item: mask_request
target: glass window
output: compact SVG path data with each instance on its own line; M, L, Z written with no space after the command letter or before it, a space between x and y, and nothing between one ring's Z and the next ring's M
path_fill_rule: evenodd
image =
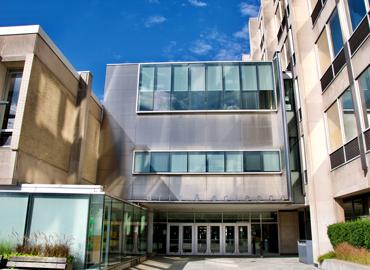
M173 91L188 91L188 66L184 65L180 65L182 66L173 66L173 81L174 79L173 87Z
M89 203L89 196L79 195L78 196L68 195L59 196L53 195L35 195L33 199L33 206L30 227L30 236L41 233L47 237L54 236L61 241L64 239L71 239L71 252L75 259L74 264L78 269L83 268L84 264L87 227L87 223Z
M8 243L13 247L21 241L25 231L25 225L27 212L28 200L28 195L23 195L0 194L0 211L2 218L0 218L0 242L4 242Z
M141 66L140 83L140 91L153 91L154 89L154 75L155 67L153 66Z
M176 153L171 153L171 172L187 172L187 153L185 152L174 152Z
M241 70L242 86L242 90L249 91L254 91L258 90L257 83L257 70L255 65L241 65Z
M171 89L171 66L164 66L160 65L158 66L157 67L157 85L156 90L161 91L170 91Z
M223 66L224 76L224 80L225 90L233 91L237 91L240 90L239 70L239 66L237 65L225 65Z
M120 201L116 199L111 198L111 209L109 229L109 261L114 262L119 261L123 252L123 248L122 244L123 240L123 229L124 215L123 217L124 211L124 204Z
M259 109L275 109L275 105L274 92L272 91L259 91Z
M205 89L205 67L202 65L191 65L190 68L190 74L191 82L190 86L191 86L190 90L193 91L204 91Z
M166 111L170 110L170 91L155 91L154 94L153 110L156 111Z
M365 99L366 108L367 114L367 122L365 118L365 123L367 128L369 127L370 119L370 67L360 76L359 81L359 86L361 91L363 91L363 95Z
M366 14L366 11L365 2L367 2L367 0L366 1L362 0L348 0L348 4L350 16L351 17L352 29L355 30L357 26L358 26L362 19Z
M229 110L241 109L240 108L240 91L225 91L224 94L224 109Z
M135 232L134 211L134 206L133 206L129 204L125 204L124 207L124 235L125 233L124 242L124 250L126 255L130 255L134 254L134 239L136 235L137 237L137 231Z
M244 155L244 171L249 172L255 172L262 171L262 164L261 153L259 152L245 152Z
M347 142L357 136L357 129L356 120L355 116L353 103L351 90L347 89L344 93L341 98L342 107L343 115L343 121L344 129L345 141Z
M169 172L169 153L163 152L152 152L151 155L151 172Z
M329 139L330 147L330 152L333 152L342 146L343 142L340 124L340 120L339 116L338 105L336 101L327 111L326 113L327 119L327 123Z
M270 172L275 172L280 171L280 165L279 152L263 152L263 171Z
M7 97L7 106L5 107L3 119L3 123L2 128L5 129L13 129L16 112L21 83L22 77L22 72L10 72L9 77L9 83ZM0 121L2 118L2 109L0 106Z
M137 172L143 173L151 171L150 170L150 153L148 152L136 152L135 154L135 158L134 171Z
M222 96L223 92L221 91L208 91L206 92L207 98L207 109L210 110L217 110L222 109Z
M189 106L189 92L187 91L180 91L176 92L172 92L171 95L171 110L188 110Z
M243 157L242 152L227 152L225 153L226 165L226 172L242 172L243 170Z
M271 64L259 64L258 67L258 76L259 90L274 90L274 85L272 72L272 68Z
M256 91L246 91L241 93L242 97L242 109L259 109L259 93ZM265 91L263 92L267 92L269 91Z
M207 90L210 91L220 91L223 89L222 84L222 66L220 65L207 65Z
M205 153L201 152L189 152L188 155L188 164L189 172L197 172L195 173L202 172L206 172L206 157Z
M139 110L142 111L152 111L153 109L153 92L141 92L139 98Z
M333 46L334 54L335 55L337 55L342 48L343 46L343 41L340 23L338 13L339 12L335 11L332 16L329 22L330 28L331 37Z
M206 99L206 92L202 91L194 91L190 92L190 106L191 110L204 110L207 108Z
M210 153L207 153L207 171L210 172L224 172L224 152L214 152Z
M324 74L330 65L331 64L331 60L329 47L327 35L324 27L324 31L321 34L316 44L319 60L320 68L320 72L321 76L324 75Z

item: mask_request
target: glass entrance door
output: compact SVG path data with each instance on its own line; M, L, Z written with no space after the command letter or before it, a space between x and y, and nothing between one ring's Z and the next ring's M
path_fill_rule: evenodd
M199 254L206 254L208 249L208 243L207 239L208 231L208 226L206 225L197 225L196 228L196 252Z
M249 249L249 227L248 225L238 225L238 250L240 254L247 254L250 252Z
M180 226L178 225L169 225L169 246L168 244L169 249L168 253L173 253L178 254L180 250L179 248L180 244Z
M235 243L236 243L235 227L237 226L233 225L224 225L224 250L225 254L232 254L236 253Z
M193 226L191 225L183 225L182 228L182 254L192 253L193 251Z
M220 254L221 252L221 226L219 225L210 225L210 250L211 254Z

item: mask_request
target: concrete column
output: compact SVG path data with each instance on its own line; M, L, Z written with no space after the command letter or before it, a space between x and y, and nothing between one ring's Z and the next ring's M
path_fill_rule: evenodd
M147 233L148 231L147 238L147 250L148 254L151 254L153 251L153 210L148 210L148 214Z

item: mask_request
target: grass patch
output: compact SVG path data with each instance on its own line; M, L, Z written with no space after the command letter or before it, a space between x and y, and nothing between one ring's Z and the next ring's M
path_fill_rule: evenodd
M368 265L370 265L370 252L368 249L364 248L360 248L354 247L351 245L345 242L338 244L334 249L334 251L321 255L318 259L318 260L321 264L325 259L331 259L335 258L335 259L347 261L359 264Z

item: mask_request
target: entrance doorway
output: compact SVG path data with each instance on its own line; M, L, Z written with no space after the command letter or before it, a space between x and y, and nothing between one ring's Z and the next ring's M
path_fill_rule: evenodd
M177 255L247 255L251 254L251 227L249 223L200 223L190 224L168 223L167 232L167 253Z

